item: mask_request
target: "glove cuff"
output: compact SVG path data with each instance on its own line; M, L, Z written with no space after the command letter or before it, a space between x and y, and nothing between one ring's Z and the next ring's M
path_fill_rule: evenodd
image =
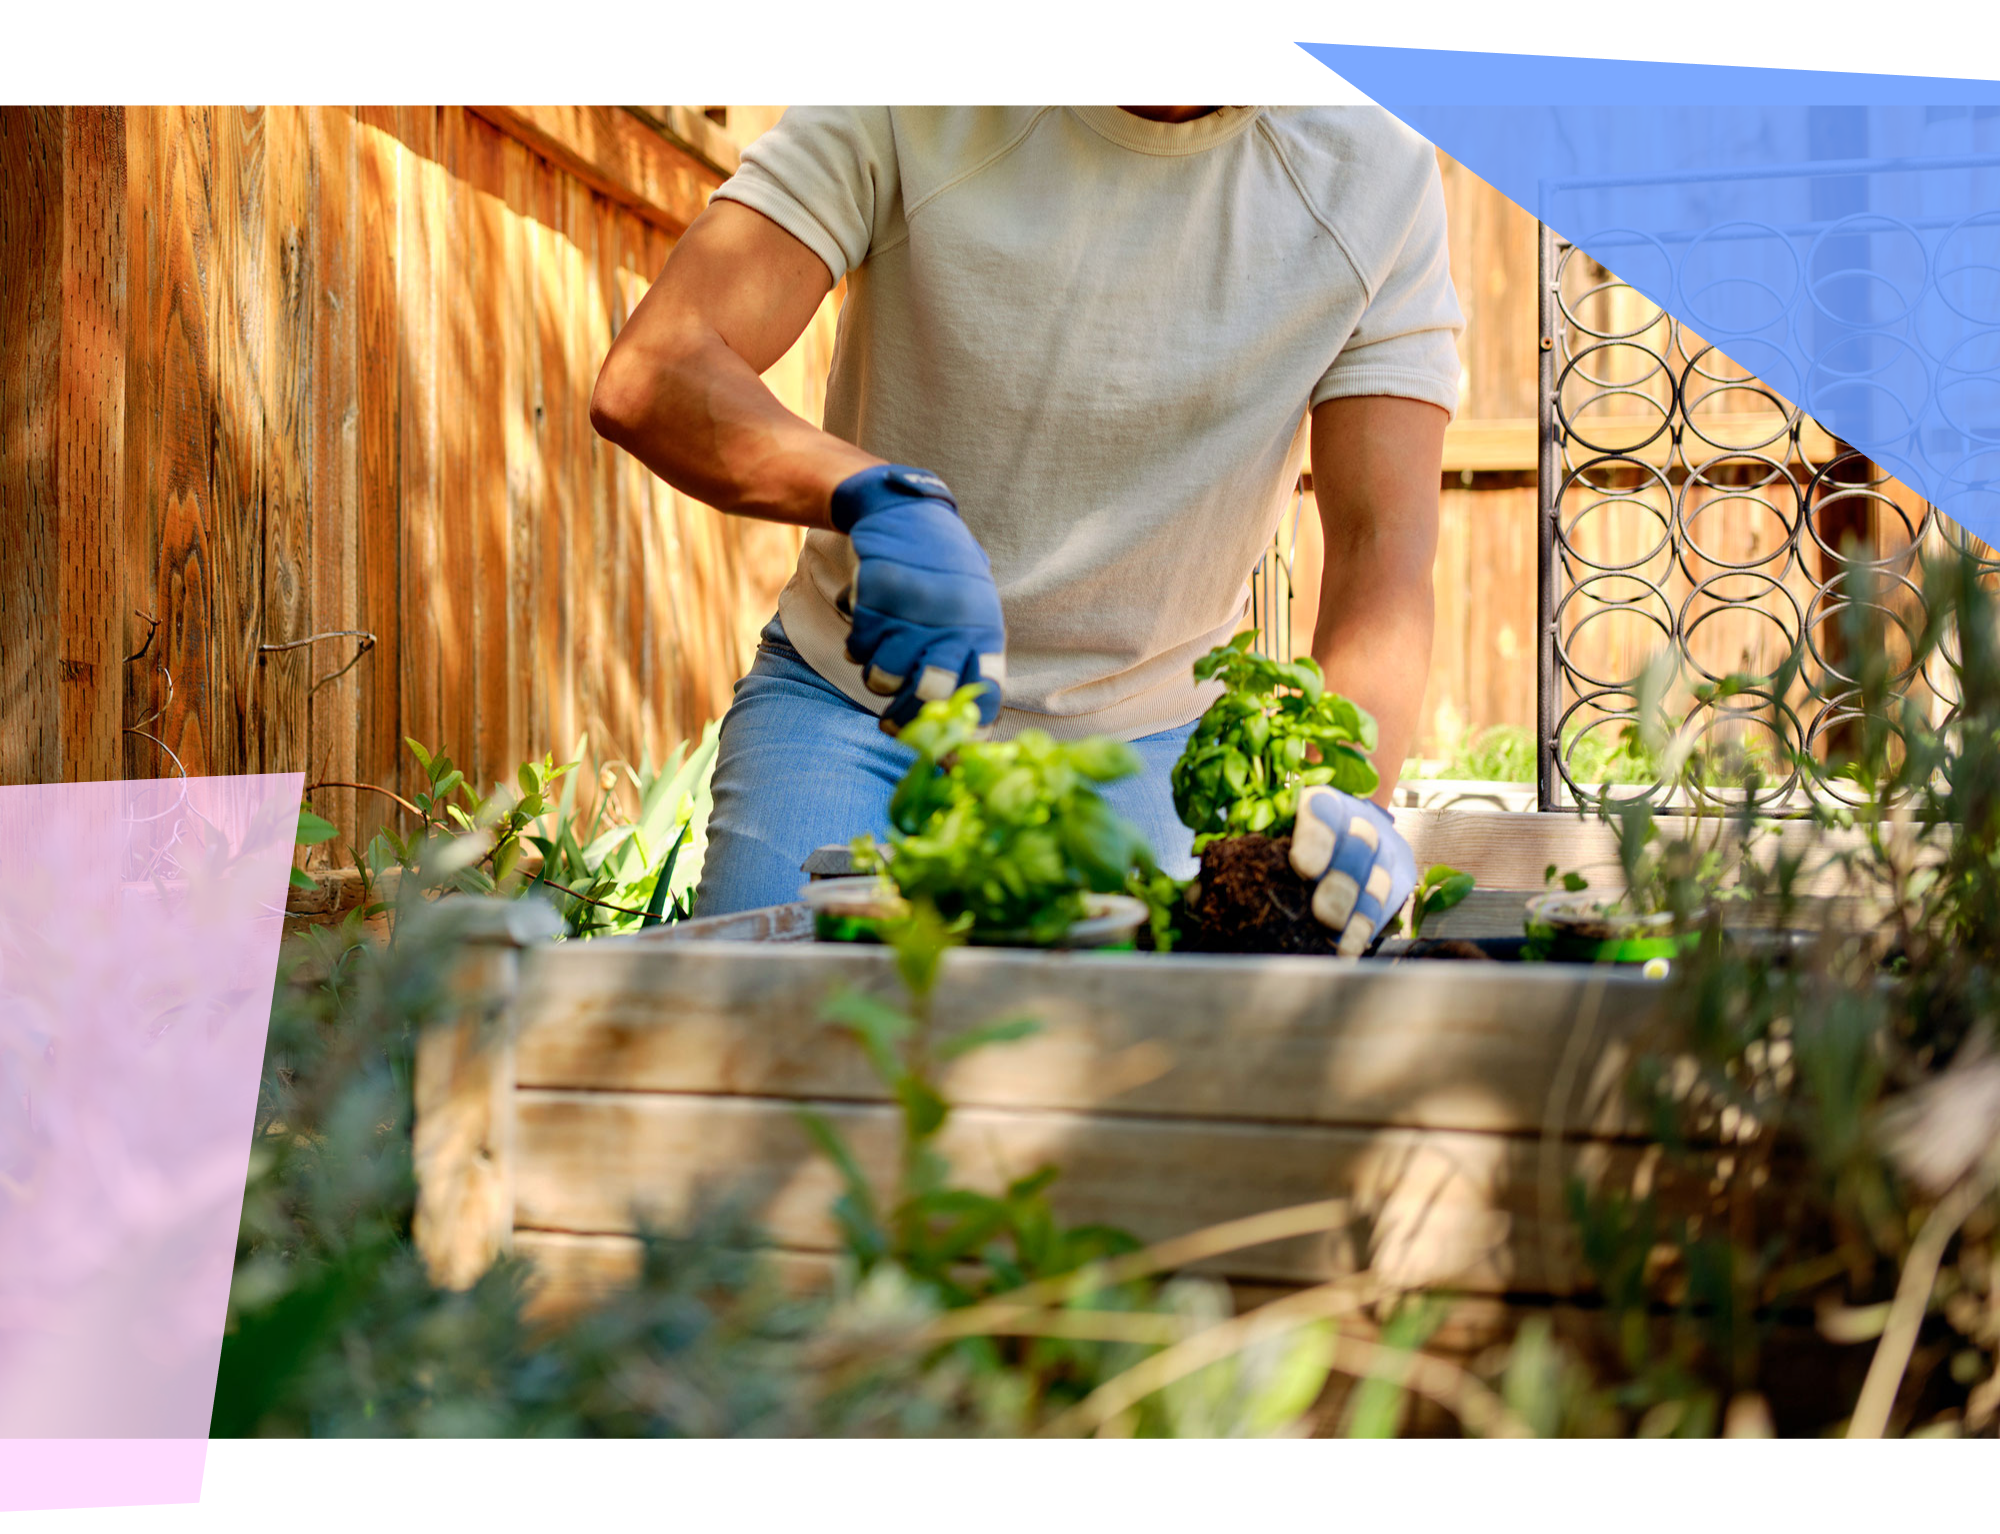
M888 505L911 499L939 500L957 512L957 502L943 480L929 471L906 465L887 464L874 466L849 477L834 489L830 502L830 517L835 528L845 534L862 518Z

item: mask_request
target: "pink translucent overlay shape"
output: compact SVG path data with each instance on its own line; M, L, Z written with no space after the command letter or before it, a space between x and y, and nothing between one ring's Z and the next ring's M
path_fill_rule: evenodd
M0 1438L0 1529L62 1530L62 1534L199 1534L208 1526L208 1440L204 1438Z
M208 1534L353 1534L548 1534L557 1528L658 1530L658 1534L765 1534L801 1534L930 1534L930 1476L215 1476L208 1483Z
M244 777L0 788L0 1510L198 1500L301 789L299 773Z

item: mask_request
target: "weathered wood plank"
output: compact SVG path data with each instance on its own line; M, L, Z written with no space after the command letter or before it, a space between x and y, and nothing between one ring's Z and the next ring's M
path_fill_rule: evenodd
M317 215L306 108L271 107L264 116L265 182L256 280L262 292L263 321L257 336L263 385L264 480L263 581L259 644L283 644L308 638L312 630L310 497L313 465L313 399L316 305L310 231ZM261 652L251 680L261 695L261 742L256 756L266 771L308 771L308 695L314 663L331 655L310 645L296 649Z
M467 1288L512 1241L516 1118L507 1006L514 989L516 951L504 944L474 943L463 951L451 981L459 1015L427 1029L418 1040L414 1068L413 1164L419 1187L411 1234L434 1281L448 1288Z
M60 418L64 225L64 122L61 108L0 107L0 362L0 539L11 552L0 564L0 781L11 784L52 782L61 778L63 736L58 661L61 586L57 534L61 518Z
M263 628L265 529L269 486L267 336L275 311L274 296L260 278L265 243L266 111L261 108L216 108L211 115L212 172L205 209L214 242L206 318L213 344L213 457L210 467L214 514L213 625L209 637L210 714L207 733L211 760L221 772L262 771L264 693L260 687L258 646Z
M435 169L440 217L429 254L436 281L437 414L439 606L438 663L438 739L481 793L489 786L478 755L476 650L478 594L476 531L480 510L473 474L475 420L488 379L475 372L477 277L471 261L474 193L466 181L468 148L465 111L459 107L438 108L438 160Z
M707 194L723 177L623 108L599 106L475 106L470 109L585 184L677 236L705 207Z
M574 499L571 491L572 441L566 403L568 286L561 219L560 177L547 162L537 157L528 163L534 209L530 381L536 427L535 460L539 489L537 513L537 665L542 696L537 724L558 751L569 751L578 739L577 676L577 634L569 597Z
M359 324L356 208L356 127L347 109L320 107L307 114L314 213L310 221L308 269L312 332L309 515L312 628L317 634L366 629L360 582L362 566L359 482ZM359 781L358 732L363 676L388 659L377 650L333 681L317 685L355 657L360 640L345 638L313 646L309 659L308 738L312 755L304 765L309 780ZM316 793L314 806L341 828L352 844L361 829L355 790L339 789Z
M153 584L160 627L148 656L155 664L150 674L131 683L139 693L140 716L165 709L148 731L163 740L189 775L211 775L232 770L213 755L211 718L221 711L222 681L214 676L212 632L217 623L216 568L224 556L215 535L213 460L216 452L214 339L209 314L214 283L214 235L206 190L215 176L211 114L199 108L165 108L158 115L157 241L151 251L160 301L153 313L156 371L149 381L156 392L146 405L159 413L151 444L158 457L158 565ZM152 749L151 773L172 776L173 764L160 762Z
M167 302L162 255L164 164L162 108L134 107L125 110L126 201L126 333L124 351L123 441L119 528L122 587L112 627L120 637L118 775L126 778L149 777L173 770L153 742L121 733L152 711L162 641L141 614L159 615L157 582L160 568L162 391L161 376L165 350ZM144 646L146 654L137 662L122 659Z
M125 627L123 549L119 519L123 482L126 316L126 152L124 110L117 107L72 107L64 110L62 310L59 521L61 644L59 675L62 715L62 776L69 781L101 781L122 777L120 742Z
M511 706L514 682L510 669L513 572L507 470L507 419L515 410L508 361L510 355L506 210L498 195L505 139L480 118L464 116L461 166L453 194L460 203L466 225L458 303L470 315L463 397L467 418L467 486L473 563L470 661L474 685L474 735L467 751L478 768L482 788L495 778L507 783L526 748Z
M1629 1177L1640 1153L1632 1147L1561 1145L1553 1197L1545 1197L1535 1142L1502 1136L1437 1131L1377 1130L966 1108L955 1113L939 1142L963 1184L992 1193L1044 1164L1063 1169L1051 1195L1061 1219L1115 1224L1150 1242L1284 1206L1344 1200L1348 1216L1340 1229L1229 1254L1202 1267L1228 1276L1284 1283L1320 1282L1366 1268L1398 1286L1441 1285L1477 1292L1571 1293L1579 1281L1567 1256L1568 1218L1559 1191L1568 1175ZM767 1099L521 1089L515 1096L515 1226L595 1235L631 1233L642 1217L670 1225L689 1217L702 1198L731 1190L783 1248L832 1252L840 1243L830 1212L839 1179L799 1125L796 1103ZM896 1160L898 1113L886 1106L822 1102L813 1106L844 1135L870 1179L886 1188Z
M1346 960L1183 956L1164 959L963 949L948 956L934 1001L936 1026L945 1034L1004 1017L1036 1017L1043 1029L1029 1040L974 1052L947 1068L946 1095L965 1105L1332 1124L1539 1133L1550 1121L1574 1131L1629 1128L1617 1083L1628 1044L1655 1016L1659 987L1635 977L1585 969L1439 962L1363 966ZM604 943L536 949L523 961L518 1073L524 1086L882 1100L887 1096L849 1036L818 1021L827 998L843 985L895 1000L901 993L887 951L828 944Z
M549 737L538 729L537 699L541 684L535 644L539 475L535 458L536 404L530 396L533 343L534 244L525 212L530 189L527 149L516 141L502 138L497 145L498 194L504 206L497 216L499 242L493 276L501 365L499 381L505 502L508 584L500 614L505 641L507 760L514 763L528 756L531 742L542 742L538 750L549 750Z
M398 443L402 607L401 664L401 734L412 736L429 748L463 753L464 743L442 740L441 650L452 629L454 598L442 581L439 495L437 246L443 235L441 174L436 163L436 109L396 108L399 172L397 293L400 361ZM416 785L416 765L399 752L406 791Z
M1569 813L1520 814L1403 808L1395 812L1397 826L1412 846L1418 868L1439 861L1473 874L1479 886L1512 889L1542 889L1547 865L1586 875L1593 889L1616 890L1624 887L1615 825ZM1790 853L1812 845L1821 834L1809 822L1780 822L1777 844ZM1686 816L1657 816L1663 836L1685 836L1695 823ZM1800 893L1822 895L1839 894L1838 882L1830 875L1803 881ZM1853 834L1829 834L1819 844L1827 848L1853 844ZM1704 836L1714 835L1715 821L1702 828Z
M356 129L356 333L357 591L363 627L377 636L377 653L358 668L357 781L398 788L405 754L401 741L403 663L399 455L404 344L399 321L399 246L401 166L399 148L382 115L363 108ZM356 835L363 845L394 812L378 794L356 796Z

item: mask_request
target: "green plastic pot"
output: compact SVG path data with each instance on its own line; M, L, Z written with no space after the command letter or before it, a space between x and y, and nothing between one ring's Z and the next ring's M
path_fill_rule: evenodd
M1672 913L1636 914L1605 910L1605 902L1584 892L1565 892L1532 898L1527 905L1525 928L1528 938L1542 945L1548 958L1559 962L1641 964L1656 959L1673 959L1692 951L1698 942L1698 932L1674 933Z

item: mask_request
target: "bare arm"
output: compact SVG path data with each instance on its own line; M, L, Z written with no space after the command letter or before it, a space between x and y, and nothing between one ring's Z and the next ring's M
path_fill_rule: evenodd
M629 452L667 483L723 511L816 528L828 528L828 498L843 479L882 460L803 421L780 403L759 378L797 341L833 284L832 273L811 249L761 214L737 202L712 202L679 240L662 272L622 329L603 363L591 400L590 419L598 434Z
M1440 475L1447 413L1426 402L1387 395L1331 399L1312 411L1311 450L1315 496L1324 528L1325 556L1313 650L1330 686L1374 714L1380 734L1374 759L1382 780L1375 800L1387 806L1406 754L1418 732L1432 649L1434 605L1432 575L1437 540Z

